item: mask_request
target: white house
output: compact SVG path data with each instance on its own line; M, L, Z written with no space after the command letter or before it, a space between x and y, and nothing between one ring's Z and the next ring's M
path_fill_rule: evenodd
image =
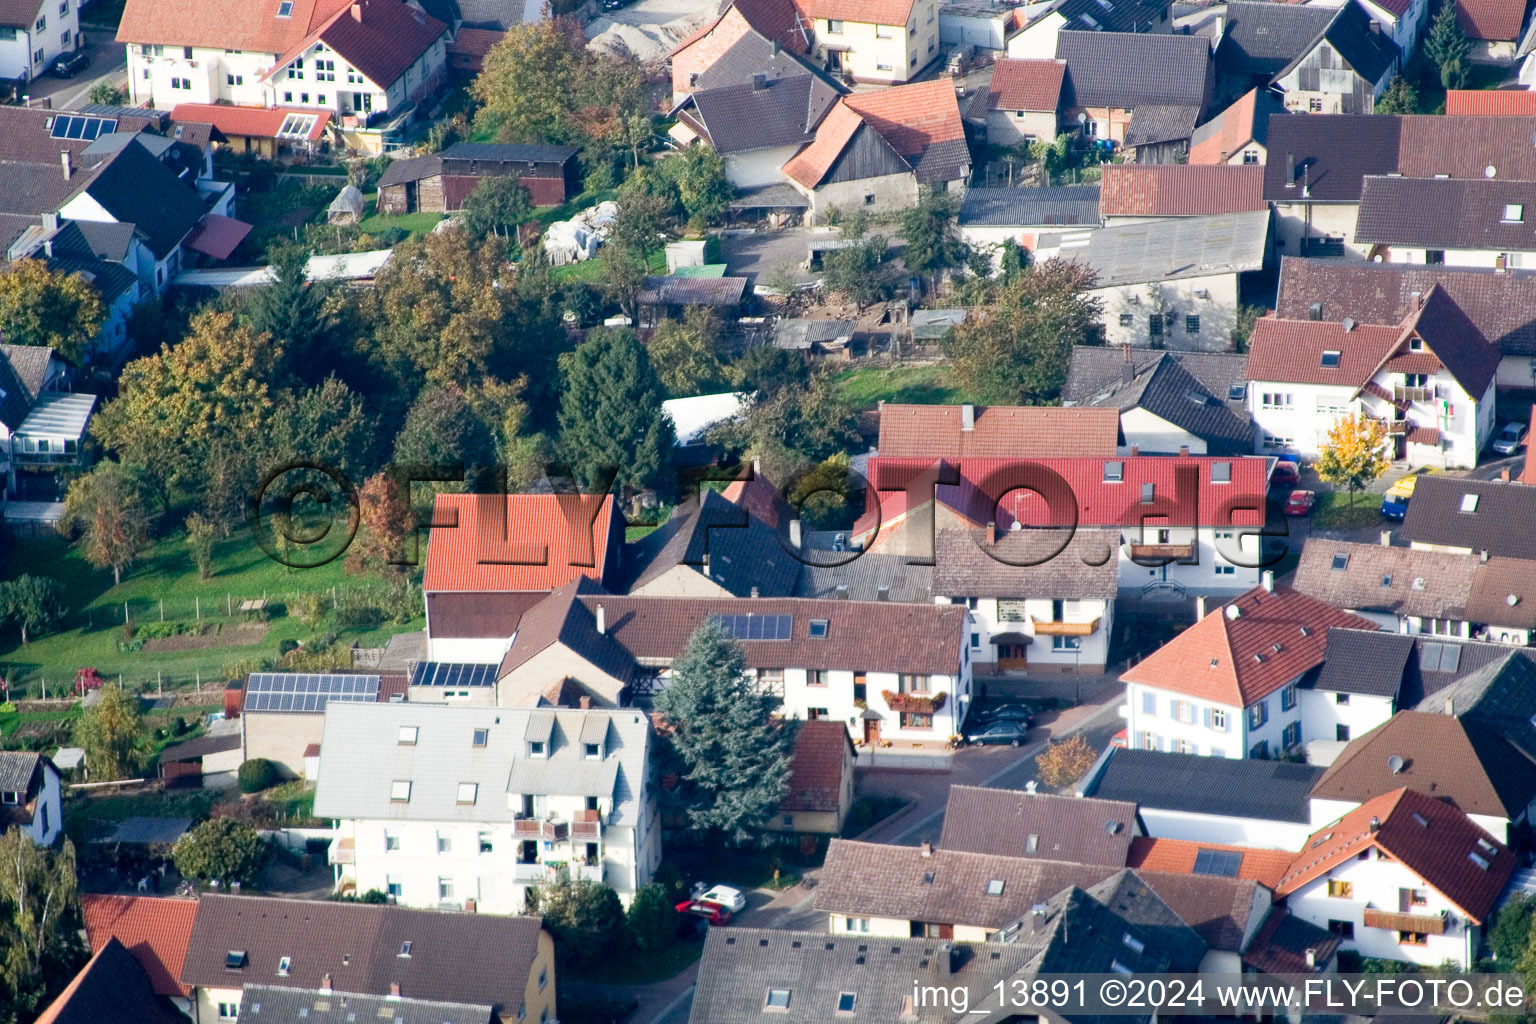
M744 189L784 182L781 167L816 136L816 128L840 94L829 81L809 73L771 79L767 73L757 73L749 83L695 89L684 96L671 112L677 123L669 134L684 145L697 139L713 147L721 156L727 178L738 188Z
M1195 624L1122 674L1128 696L1124 709L1131 747L1230 758L1264 758L1299 749L1305 740L1299 694L1302 677L1323 662L1329 627L1339 626L1370 629L1373 623L1286 588L1275 588L1268 573L1264 585L1239 596L1225 606L1202 616Z
M1435 285L1398 325L1361 325L1347 318L1340 322L1259 319L1251 339L1249 361L1249 407L1258 431L1257 450L1315 456L1326 443L1328 432L1340 418L1360 415L1384 423L1393 458L1406 458L1411 466L1473 467L1494 426L1494 379L1501 356L1443 289Z
M0 832L9 827L19 828L38 845L49 846L57 839L63 829L60 772L46 756L36 753L0 751Z
M1344 745L1387 722L1398 708L1406 666L1415 649L1412 637L1379 630L1333 627L1329 629L1322 667L1303 681L1300 693L1301 722L1309 763L1327 765L1344 749Z
M1285 897L1291 914L1341 936L1343 947L1364 956L1404 961L1428 967L1451 961L1461 970L1469 970L1477 956L1485 924L1515 865L1515 855L1451 804L1408 788L1399 788L1368 801L1315 832L1280 882L1277 894Z
M405 907L468 909L503 915L523 911L525 889L569 876L613 886L625 903L652 877L661 856L661 831L649 763L650 721L641 710L475 708L420 703L360 704L328 706L316 794L316 815L336 822L331 856L340 889L380 890Z
M78 49L82 44L78 18L80 0L43 0L39 3L23 0L19 3L6 5L0 12L0 77L27 82L43 74L56 56Z

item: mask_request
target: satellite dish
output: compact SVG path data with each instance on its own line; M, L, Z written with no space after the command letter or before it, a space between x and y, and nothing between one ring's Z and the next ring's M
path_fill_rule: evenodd
M1397 755L1393 755L1388 758L1388 765L1389 769L1392 774L1400 774L1404 769L1406 765L1405 759Z
M1514 594L1507 595L1506 601L1507 605L1513 607L1519 603L1520 599L1518 595Z
M1085 123L1087 119L1086 113L1080 112L1077 117L1079 124Z
M1241 613L1239 607L1234 604L1228 606L1225 613L1228 619L1235 619L1239 617Z
M1497 173L1497 168L1493 165L1489 165L1485 168L1484 173L1485 177L1489 179L1495 178Z

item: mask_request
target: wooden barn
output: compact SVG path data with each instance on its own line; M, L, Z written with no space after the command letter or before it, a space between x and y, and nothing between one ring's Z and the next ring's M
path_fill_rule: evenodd
M507 144L459 143L438 154L394 161L379 181L377 206L380 213L400 214L419 211L445 213L458 211L483 178L515 175L528 191L535 206L559 205L580 192L575 147Z

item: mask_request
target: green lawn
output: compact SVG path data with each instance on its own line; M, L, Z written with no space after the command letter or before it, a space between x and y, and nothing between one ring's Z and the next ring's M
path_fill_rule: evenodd
M1347 529L1375 525L1381 521L1380 510L1381 498L1378 493L1356 493L1352 506L1349 493L1343 492L1319 492L1313 514L1313 525L1318 528Z
M551 275L556 282L561 284L579 282L594 285L601 285L605 279L606 263L596 258L553 268ZM666 259L664 251L659 251L648 257L647 272L653 275L664 275L666 271Z
M839 374L834 383L842 396L860 408L872 407L880 400L896 403L949 404L966 402L972 400L953 381L953 371L947 366L925 366L921 367L896 367L885 369L868 367L849 370Z
M427 234L444 218L442 214L426 212L417 212L397 215L376 213L359 222L359 228L363 233L376 234L393 229L403 230L412 234ZM372 208L373 204L370 199L366 208Z
M297 591L318 592L365 586L365 580L344 575L341 559L318 568L290 570L269 558L244 529L215 544L215 573L209 580L200 579L179 531L153 545L114 587L110 571L96 570L84 561L77 549L56 538L28 539L18 544L6 570L8 577L26 573L53 577L64 584L72 612L64 630L23 645L13 629L0 634L0 672L14 689L24 685L35 695L45 678L51 696L72 683L77 668L91 666L113 681L121 673L126 684L152 686L161 672L167 686L190 683L200 676L205 685L223 682L223 669L233 661L275 657L280 640L307 640L313 632L280 612L282 604ZM223 632L241 624L240 614L227 611L244 599L266 597L274 614L257 643L167 651L120 651L125 601L135 623L159 622L163 603L165 621L192 625L217 624ZM377 647L394 632L421 627L420 619L412 624L371 629L337 629L342 641Z

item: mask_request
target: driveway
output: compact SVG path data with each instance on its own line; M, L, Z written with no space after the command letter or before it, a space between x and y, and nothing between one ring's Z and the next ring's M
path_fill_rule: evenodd
M96 82L105 81L120 87L126 87L126 46L115 41L113 31L86 29L84 33L85 42L83 49L90 61L89 66L71 79L61 79L46 73L28 85L28 94L31 99L49 98L52 110L74 110L89 103L89 93Z

